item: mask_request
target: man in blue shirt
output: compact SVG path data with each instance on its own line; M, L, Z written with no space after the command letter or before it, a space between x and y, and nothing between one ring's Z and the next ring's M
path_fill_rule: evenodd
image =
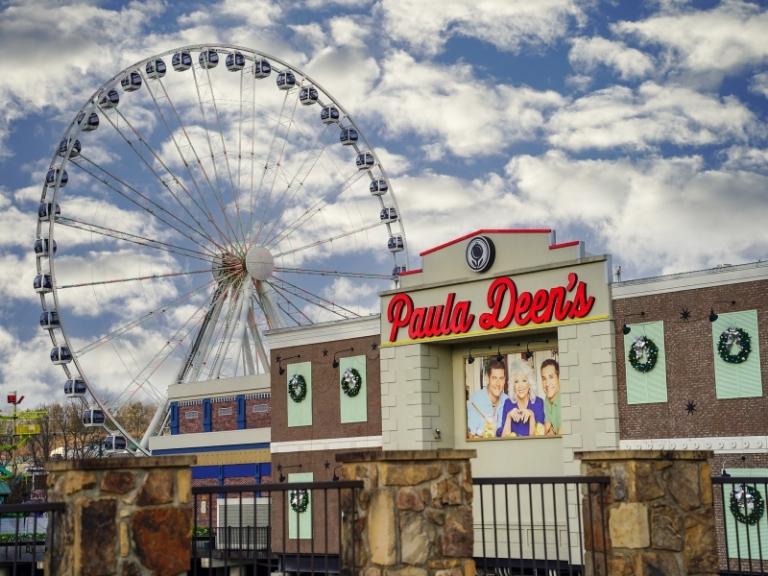
M504 391L507 384L507 373L505 361L494 358L488 362L484 376L485 387L473 393L467 403L467 438L472 439L478 439L495 438L498 429L502 428L502 409L508 396Z

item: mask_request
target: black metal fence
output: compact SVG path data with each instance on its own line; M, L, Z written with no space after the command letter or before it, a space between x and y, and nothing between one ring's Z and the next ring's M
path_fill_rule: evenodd
M238 567L241 574L265 575L280 573L323 575L352 574L357 546L357 533L353 528L355 520L353 503L364 483L357 481L299 482L284 484L264 484L244 486L223 486L193 487L194 509L194 525L192 575L226 573L227 569Z
M714 503L720 562L720 574L724 576L747 576L768 575L768 516L766 516L766 498L768 498L768 477L739 477L726 475L712 478Z
M610 481L608 477L565 476L561 477L474 478L474 554L479 576L535 575L539 576L607 574L605 497Z
M53 537L57 528L57 517L66 508L63 503L40 502L8 505L0 505L0 568L12 576L32 575L43 574L43 563L47 546Z

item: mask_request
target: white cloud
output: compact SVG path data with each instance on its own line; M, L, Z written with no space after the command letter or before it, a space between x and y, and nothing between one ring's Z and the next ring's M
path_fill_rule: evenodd
M549 142L554 146L573 150L621 148L641 150L667 143L678 145L705 145L734 141L746 141L757 124L751 111L734 97L721 98L701 93L689 88L659 85L648 81L635 90L626 87L616 86L596 91L576 100L553 115L548 124Z
M634 37L647 44L661 46L664 52L663 57L669 70L692 74L717 82L725 75L737 72L746 66L765 62L768 57L768 44L765 40L768 23L768 12L763 5L739 0L726 0L711 10L695 10L687 6L672 6L645 20L634 22L624 21L614 25L613 30L618 33Z
M308 44L314 52L325 46L326 42L326 36L321 26L318 23L314 22L309 24L293 25L289 25L289 28L295 32L296 36L296 40L298 40L300 45Z
M380 6L387 31L392 37L428 54L437 54L451 36L463 36L472 37L490 43L504 51L517 52L524 46L538 46L551 44L566 34L572 21L582 19L583 13L574 0L538 0L534 2L525 0L382 0Z
M66 5L40 1L25 2L17 5L6 5L0 12L0 50L4 55L0 67L3 82L0 88L0 101L4 102L3 111L0 117L0 138L7 136L11 122L31 112L38 112L47 107L58 111L71 109L74 99L84 101L96 87L99 78L106 78L111 70L103 68L107 62L112 63L115 72L128 63L122 49L127 44L138 41L144 28L161 9L162 4L154 0L143 2L131 2L118 12L83 3Z
M380 115L387 131L393 136L409 138L410 133L422 139L437 139L453 154L464 157L483 156L498 154L513 142L534 138L544 125L546 115L564 103L563 97L553 91L539 91L531 88L492 84L478 78L470 66L459 64L448 66L418 62L407 53L400 51L389 56L383 63L384 74L369 99L369 113Z
M339 46L348 46L360 48L365 46L366 41L369 40L373 31L368 20L363 18L347 16L334 17L330 21L330 33L335 44Z
M751 148L744 146L733 146L724 151L725 159L723 166L729 169L738 170L748 170L768 174L768 149Z
M573 66L591 72L595 70L600 66L606 66L617 71L620 77L625 80L647 76L654 69L654 62L648 55L638 50L628 47L623 43L599 37L586 38L585 37L573 39L569 59Z
M766 213L763 192L768 184L768 177L749 171L705 170L701 157L600 160L573 160L558 152L550 152L542 156L519 156L507 165L507 173L521 201L535 213L541 211L549 213L552 224L565 229L580 229L597 235L606 251L614 255L614 261L634 276L658 272L667 273L710 267L723 263L750 261L764 258L768 235L764 224Z
M756 94L760 94L768 98L768 72L765 72L754 75L750 84L750 90Z

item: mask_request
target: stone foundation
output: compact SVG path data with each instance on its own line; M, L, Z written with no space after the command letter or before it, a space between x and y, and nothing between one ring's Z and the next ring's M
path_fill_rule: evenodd
M596 534L596 538L586 538L585 557L589 566L594 556L594 574L616 576L717 576L718 561L709 459L713 453L704 451L653 451L628 450L623 451L589 452L576 453L582 464L582 473L591 476L608 476L612 479L605 495L604 509L597 490L590 491L585 497L584 510L593 509L590 530L590 519L585 517L585 534ZM602 518L607 524L603 531ZM588 566L587 573L593 573Z
M352 573L362 576L471 576L475 574L473 555L472 481L470 459L476 456L475 450L440 450L436 451L377 451L338 455L336 460L343 463L342 471L344 480L362 480L364 484L355 501L343 502L345 520L342 529L344 566L354 566ZM353 506L355 514L355 525L351 523ZM352 547L353 533L357 546Z
M46 558L47 573L63 576L129 576L152 573L158 576L175 576L190 570L192 524L191 467L195 462L195 457L112 458L48 463L48 500L54 502L65 502L66 510L58 520Z

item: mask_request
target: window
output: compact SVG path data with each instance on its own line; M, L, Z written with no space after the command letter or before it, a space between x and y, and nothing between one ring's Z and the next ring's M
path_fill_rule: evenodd
M221 416L229 416L233 414L233 408L231 407L220 407L218 410L218 415Z
M252 406L252 412L255 413L264 413L269 411L269 405L267 404L257 404Z
M199 416L199 412L197 411L188 411L186 412L185 413L185 419L189 420L193 420L198 418Z
M667 402L666 364L664 338L664 327L661 321L630 324L631 332L624 336L624 350L627 396L627 404L632 405L636 404L659 403ZM631 349L637 340L643 337L653 342L658 351L656 362L652 369L644 372L637 369L631 365L629 358Z

